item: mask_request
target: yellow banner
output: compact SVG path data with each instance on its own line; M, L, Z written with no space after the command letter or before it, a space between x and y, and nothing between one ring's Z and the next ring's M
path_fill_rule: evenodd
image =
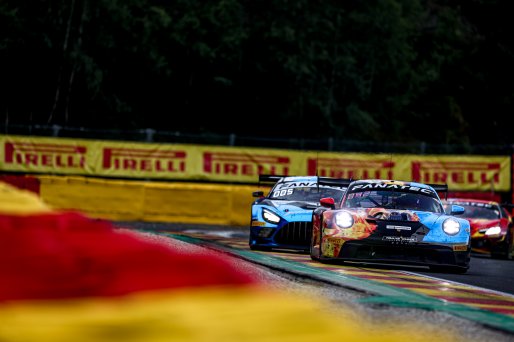
M49 138L0 135L0 170L33 173L88 175L126 178L151 179L198 180L249 183L256 183L259 174L300 175L315 175L358 179L367 178L381 178L430 183L447 183L452 191L510 191L510 156L425 156L398 154L375 154L298 151L274 149L175 144L139 143L60 138Z

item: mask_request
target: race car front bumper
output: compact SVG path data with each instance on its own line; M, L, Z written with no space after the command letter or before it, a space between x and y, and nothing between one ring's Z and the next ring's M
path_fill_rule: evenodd
M278 227L256 227L254 226L250 228L250 246L275 248L279 248L299 250L308 250L312 234L312 226L311 222L301 221L296 221L294 222L286 222Z
M343 244L339 253L336 259L344 261L374 262L413 265L436 266L456 266L465 268L469 268L470 254L470 250L469 246L463 250L461 245L456 251L455 247L446 245L426 244L402 244L398 245L392 244L371 244L355 240L357 241L348 241Z
M472 250L479 252L488 252L502 244L505 240L505 235L500 235L502 236L494 237L476 237L471 239L471 244Z

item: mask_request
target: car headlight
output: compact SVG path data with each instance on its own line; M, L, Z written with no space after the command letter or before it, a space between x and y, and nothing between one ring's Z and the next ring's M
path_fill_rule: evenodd
M501 232L501 228L498 226L493 226L495 227L491 227L486 230L485 235L489 235L487 236L494 235L499 235Z
M451 235L456 235L460 230L460 223L456 220L453 218L447 218L443 223L443 230L446 234Z
M263 216L264 220L268 222L273 224L277 224L280 220L280 217L272 212L266 209L263 209Z
M336 225L342 228L348 228L352 226L354 222L353 217L349 212L343 211L342 212L338 212L335 216L335 221Z

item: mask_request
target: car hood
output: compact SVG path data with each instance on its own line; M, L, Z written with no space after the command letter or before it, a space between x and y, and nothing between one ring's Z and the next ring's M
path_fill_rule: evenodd
M425 224L427 223L426 221L434 220L442 214L437 214L429 212L410 210L395 209L377 208L369 208L364 210L366 215L368 219L375 219L397 221L411 221L409 222L421 221Z
M311 211L315 209L319 206L317 202L295 201L273 200L266 199L259 204L269 206L275 208L279 211L283 212L302 211L309 210Z
M342 209L346 211L353 213L354 221L354 228L349 232L343 229L337 233L348 237L350 233L352 239L361 239L366 238L371 235L380 225L405 226L411 227L413 233L420 235L420 241L427 243L468 243L469 235L469 228L470 224L467 220L448 215L444 213L435 213L422 211L379 208L354 209ZM451 236L445 233L442 228L444 221L450 218L460 223L462 228L457 235ZM342 210L329 211L324 212L327 215L336 215ZM331 216L326 218L330 220Z
M501 226L501 221L498 219L490 220L492 219L467 219L470 223L471 233L473 234L480 230L495 226Z
M443 213L435 213L422 211L397 209L375 208L369 208L365 209L356 209L356 214L369 221L380 220L404 222L419 222L430 230L441 225L442 222L450 216ZM456 220L465 222L467 221L458 219Z

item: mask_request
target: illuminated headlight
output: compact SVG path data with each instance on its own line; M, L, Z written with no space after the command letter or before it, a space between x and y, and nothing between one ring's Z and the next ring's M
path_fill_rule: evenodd
M449 218L445 220L443 224L443 230L446 234L451 235L456 235L460 230L460 223L456 220L452 218Z
M348 212L344 211L340 212L338 212L335 216L335 221L336 225L342 228L348 228L352 226L354 222L352 215Z
M491 236L492 235L499 235L501 232L501 228L498 226L494 226L496 227L491 227L486 230L485 235Z
M264 220L270 223L276 224L277 223L280 221L280 217L275 214L272 212L266 209L263 209L263 216Z

